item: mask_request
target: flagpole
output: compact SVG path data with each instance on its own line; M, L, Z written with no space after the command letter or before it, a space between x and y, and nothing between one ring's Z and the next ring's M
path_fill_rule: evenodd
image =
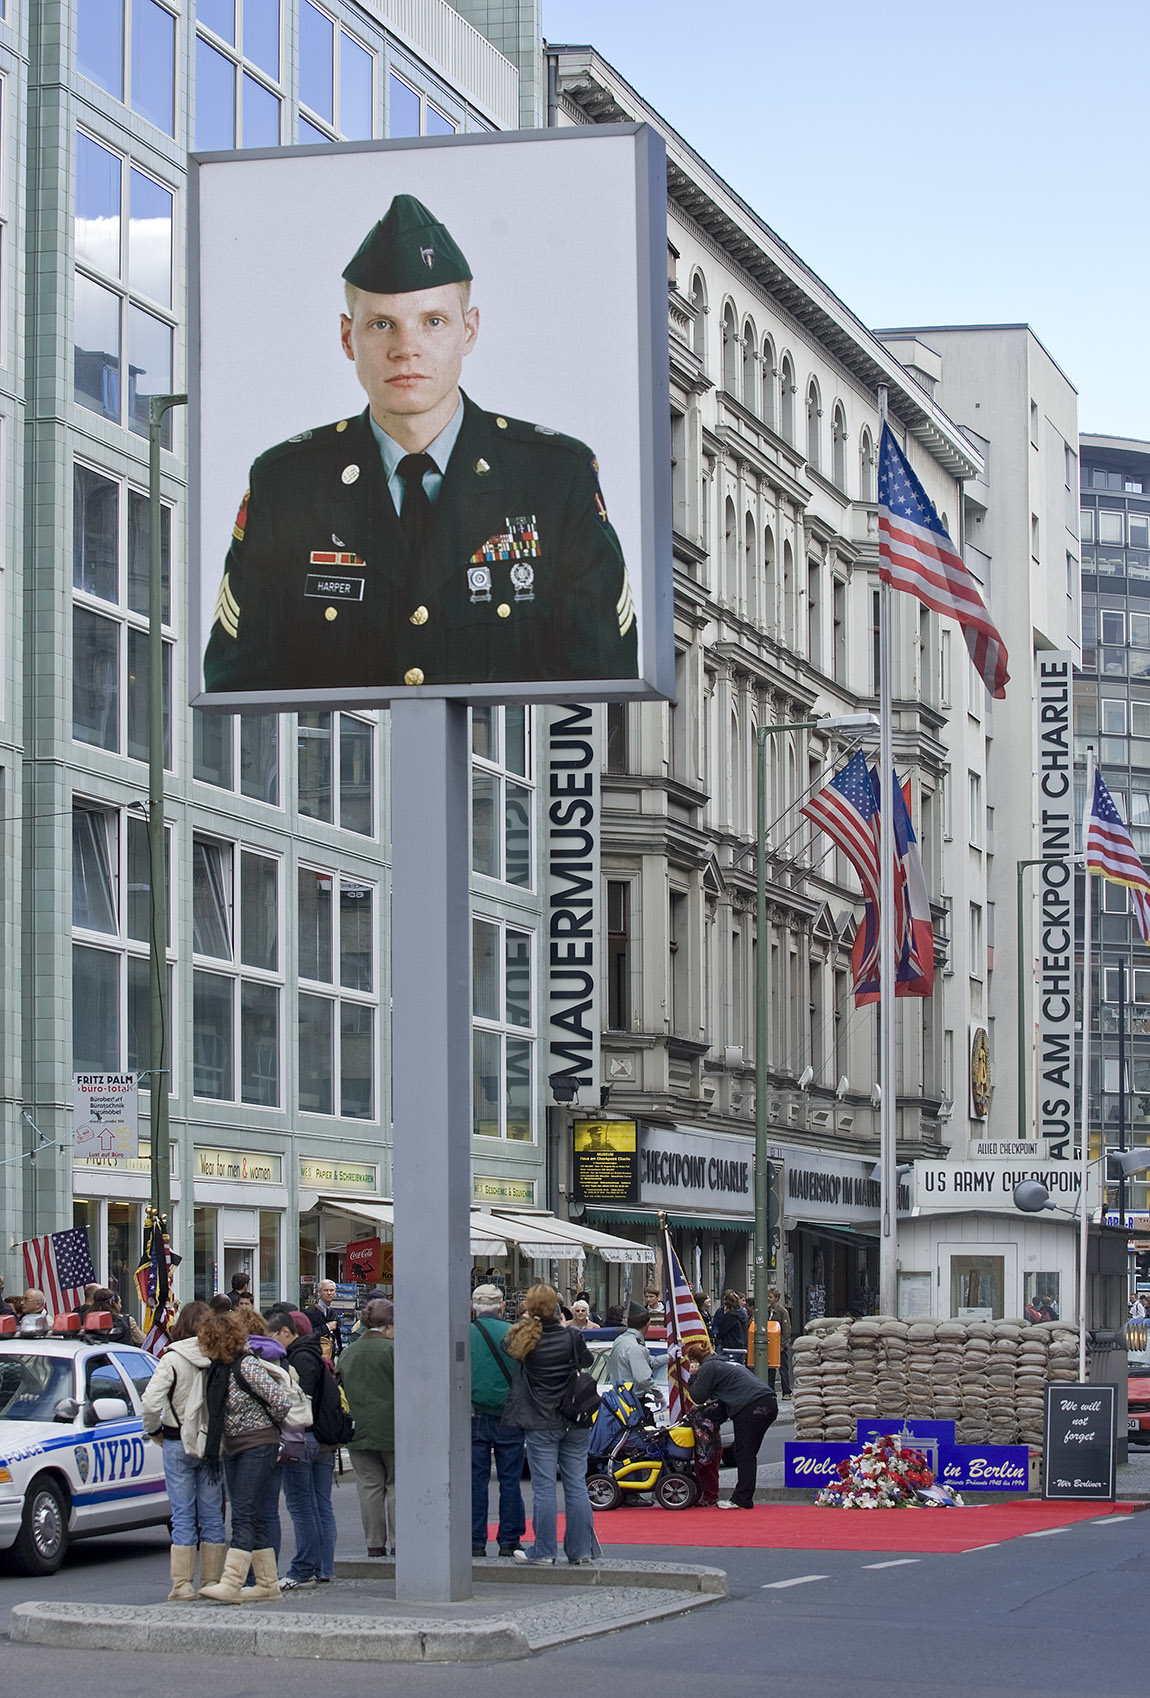
M1083 932L1082 1026L1080 1100L1079 1263L1078 1319L1079 1329L1079 1382L1086 1382L1086 1313L1088 1230L1087 1183L1089 1164L1091 991L1092 965L1092 874L1086 853L1087 821L1093 810L1093 799L1095 766L1093 746L1088 746L1083 822L1084 900Z
M892 591L885 580L880 584L880 667L879 690L880 726L880 996L878 1005L880 1028L880 1124L881 1220L879 1282L879 1313L897 1316L897 1246L896 1043L893 774L892 655L891 624ZM878 386L879 431L887 419L887 387Z

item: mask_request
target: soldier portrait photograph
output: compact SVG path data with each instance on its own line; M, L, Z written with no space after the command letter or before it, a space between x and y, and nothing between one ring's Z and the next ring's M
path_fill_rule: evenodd
M214 601L203 634L203 685L208 695L270 695L379 689L391 693L426 687L638 679L641 596L605 496L596 419L587 435L570 433L566 406L524 417L513 387L493 392L490 363L478 396L465 381L481 339L481 316L502 280L471 263L451 214L402 189L389 197L352 252L332 257L330 283L343 289L342 312L332 311L325 335L330 363L343 369L344 412L307 423L265 442L232 472L231 522L199 533L200 579L214 577ZM555 357L555 339L547 335L533 351L543 367ZM609 391L602 387L600 412L610 419ZM540 301L540 329L546 325L548 301Z

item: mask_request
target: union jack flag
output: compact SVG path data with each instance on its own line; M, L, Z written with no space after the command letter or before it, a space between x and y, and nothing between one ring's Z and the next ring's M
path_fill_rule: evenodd
M1083 823L1087 869L1129 889L1131 903L1143 941L1150 943L1150 880L1101 774L1095 769L1093 794Z
M664 1226L664 1263L667 1285L668 1361L669 1412L672 1423L681 1420L690 1398L683 1381L680 1364L683 1350L687 1344L698 1341L709 1343L709 1334L671 1242L669 1229Z

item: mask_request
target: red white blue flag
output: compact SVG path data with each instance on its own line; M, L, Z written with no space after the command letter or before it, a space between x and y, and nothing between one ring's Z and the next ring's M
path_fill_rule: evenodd
M1003 698L1008 677L1006 648L973 578L885 421L881 433L878 498L880 578L895 588L908 592L930 608L959 622L973 662L991 695Z
M878 787L861 751L856 754L826 786L802 805L800 812L820 825L852 863L859 877L864 896L878 905L880 893L879 810Z
M895 775L893 783L895 845L895 905L896 997L929 997L933 992L934 964L934 938L929 899L917 841L909 816L909 782L900 786ZM853 951L856 1007L873 1002L880 998L878 905L868 900L865 905L863 922L856 936Z
M1130 901L1143 941L1150 943L1150 880L1101 774L1095 769L1093 795L1089 802L1084 824L1084 841L1087 868L1113 882L1125 886L1130 892Z
M96 1283L96 1274L91 1258L86 1227L75 1227L39 1237L21 1244L27 1285L44 1293L51 1314L78 1309L82 1300L85 1285Z
M669 1230L664 1228L664 1263L667 1287L669 1413L672 1423L680 1421L690 1400L683 1382L680 1366L683 1348L695 1341L710 1342L706 1327L671 1241Z

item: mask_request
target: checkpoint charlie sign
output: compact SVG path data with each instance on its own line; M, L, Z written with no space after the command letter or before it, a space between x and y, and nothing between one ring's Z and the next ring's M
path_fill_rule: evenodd
M1076 1206L1081 1180L1078 1165L1060 1161L1008 1161L985 1159L961 1162L915 1162L914 1167L914 1214L949 1213L961 1210L980 1210L1018 1214L1013 1199L1014 1187L1023 1180L1038 1180L1046 1186L1054 1203L1071 1210ZM1096 1166L1089 1173L1086 1204L1091 1211L1101 1204L1099 1175Z
M1044 1158L1068 1163L1072 1156L1074 1093L1074 833L1073 752L1071 729L1073 662L1068 651L1038 655L1037 740L1035 814L1042 863L1036 867L1038 910L1034 949L1037 977L1035 996L1036 1056L1036 1107L1033 1122Z

